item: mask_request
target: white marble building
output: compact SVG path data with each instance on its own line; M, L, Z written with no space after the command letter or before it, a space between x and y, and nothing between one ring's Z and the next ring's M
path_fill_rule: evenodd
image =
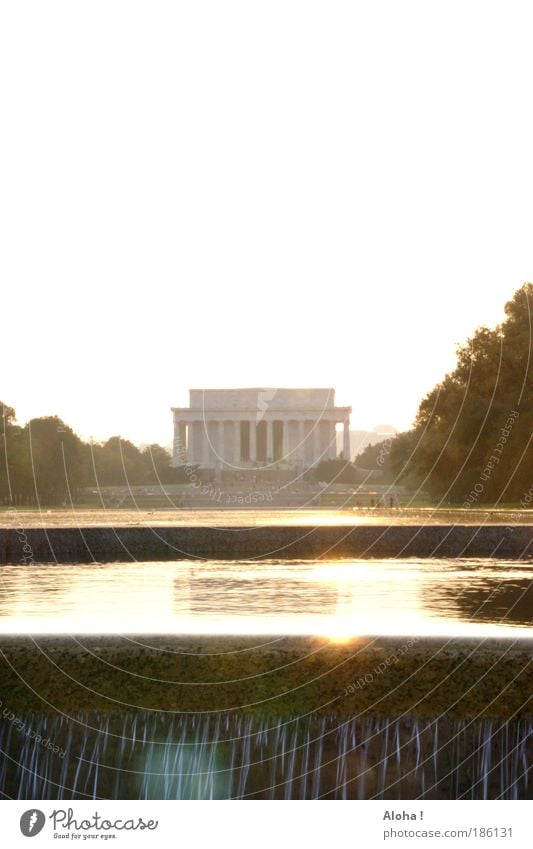
M335 389L267 388L236 388L232 389L191 389L189 393L189 407L172 408L174 425L173 466L196 464L203 467L237 472L244 469L269 467L303 469L308 468L323 460L336 458L336 423L343 423L343 457L350 457L349 417L352 407L336 407L334 401Z

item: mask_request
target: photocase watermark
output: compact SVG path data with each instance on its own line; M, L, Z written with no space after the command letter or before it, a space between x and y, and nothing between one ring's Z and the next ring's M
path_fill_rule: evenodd
M0 709L2 709L1 716L13 725L17 731L27 738L57 754L59 758L63 759L66 753L65 750L56 745L49 737L44 737L40 734L27 726L25 722L7 707L3 707L3 703L0 699Z
M142 816L137 817L110 819L101 815L98 811L88 817L84 816L76 818L73 807L66 809L55 809L47 816L51 823L55 838L63 838L83 841L93 838L99 838L105 840L115 839L119 836L116 832L149 831L155 831L159 825L159 821L154 819L144 820ZM25 837L33 837L39 834L45 826L47 818L43 811L33 808L24 812L20 818L20 830Z
M219 503L232 504L252 504L270 502L273 500L273 495L271 490L251 490L245 493L241 492L233 493L212 485L202 484L198 490L200 494L210 497L214 501Z
M175 455L183 464L184 471L190 485L196 490L198 494L209 498L215 502L230 505L244 505L265 503L273 501L273 489L264 490L258 489L237 492L227 491L215 484L205 482L198 472L198 467L185 461L186 457L186 447L179 437L175 440Z
M373 683L376 678L384 674L390 667L395 665L400 659L404 655L419 641L419 637L413 637L397 649L392 652L382 661L375 666L370 673L369 671L347 686L344 691L345 696L352 694L358 689L360 690Z
M99 837L106 839L117 836L112 832L156 830L159 824L158 820L149 819L145 821L142 817L110 820L97 812L90 816L76 819L73 808L57 809L50 814L49 818L52 822L54 833L62 829L66 832L65 837L86 839L87 834L79 834L75 832L105 832Z
M492 453L479 477L479 479L470 492L463 504L463 508L468 509L475 502L479 501L481 495L484 491L485 487L484 483L490 479L496 467L499 463L507 442L511 435L512 429L519 416L519 411L511 411L504 426L500 430L500 434L498 442L492 450Z
M533 483L526 492L524 492L519 503L519 509L514 511L509 514L509 520L512 522L520 522L524 510L532 509L533 497ZM514 531L514 526L508 525L505 530L512 532Z
M521 511L529 509L532 509L533 497L533 483L527 491L523 493L522 497L519 503L520 505L520 510L514 512L511 516L512 519L518 519L521 515Z
M185 473L189 479L189 484L201 495L209 498L214 502L231 505L237 505L265 503L273 501L273 494L272 490L252 490L236 492L227 491L214 484L203 482L201 478L192 467L185 466Z
M33 549L29 542L25 529L21 527L16 527L15 532L21 545L23 554L20 561L21 563L26 564L30 563L35 564Z
M23 813L20 819L20 830L25 837L33 837L39 834L45 825L46 819L45 815L40 809L30 809Z
M381 444L376 461L376 462L379 467L383 466L385 462L388 455L390 454L393 441L391 437L389 437Z
M270 390L262 390L258 391L257 407L256 420L258 423L262 420L269 409L270 403L276 395L277 391L275 388Z

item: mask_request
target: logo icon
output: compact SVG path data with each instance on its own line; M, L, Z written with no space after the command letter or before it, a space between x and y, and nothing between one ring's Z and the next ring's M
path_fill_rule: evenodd
M273 390L258 390L258 396L257 405L258 409L256 413L256 420L258 423L262 421L264 416L269 408L269 402L273 399L276 394L277 390L275 389Z
M46 818L44 813L37 809L30 809L22 814L20 821L20 828L23 835L27 837L33 837L40 833L45 824Z

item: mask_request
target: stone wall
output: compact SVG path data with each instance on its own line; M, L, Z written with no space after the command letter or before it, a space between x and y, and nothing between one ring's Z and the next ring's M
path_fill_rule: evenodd
M190 712L237 711L284 716L322 714L391 716L407 713L425 716L475 717L494 716L509 718L532 716L528 696L530 685L531 640L399 637L353 638L339 645L320 637L284 637L152 636L144 634L137 637L94 635L0 637L0 700L14 712L37 710L51 711L141 709Z
M520 560L533 558L533 526L462 525L374 526L333 526L307 527L303 526L235 527L105 527L0 529L0 563L57 562L89 562L201 559L304 559L418 557L476 557Z
M260 388L202 389L190 389L190 408L199 410L214 411L225 410L229 411L248 410L313 410L318 411L334 407L335 390L331 388Z

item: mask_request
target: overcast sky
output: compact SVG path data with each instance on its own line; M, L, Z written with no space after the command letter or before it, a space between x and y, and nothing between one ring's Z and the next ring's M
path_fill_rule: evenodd
M478 2L310 2L156 2L49 2L3 4L0 19L1 340L0 398L16 408L19 419L57 413L83 437L106 438L117 433L136 442L172 441L170 406L187 404L188 387L259 386L335 386L338 403L353 405L352 426L365 429L388 421L402 430L410 425L422 396L453 367L455 346L481 325L500 322L505 302L533 273L531 4Z

